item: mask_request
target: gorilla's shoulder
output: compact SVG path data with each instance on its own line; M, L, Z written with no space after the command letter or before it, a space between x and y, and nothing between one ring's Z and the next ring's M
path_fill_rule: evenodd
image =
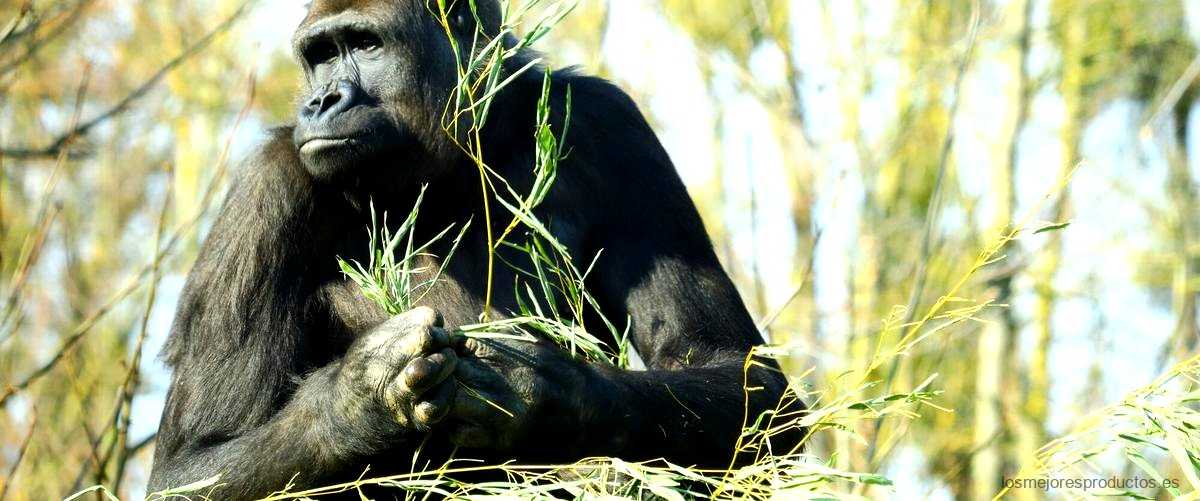
M647 170L670 167L670 163L647 119L631 96L611 81L603 78L579 73L574 67L554 73L561 87L569 87L572 99L571 124L571 140L574 146L589 147L593 155L610 156L642 155L640 159L603 162L609 167L620 164ZM628 146L623 148L612 148L612 143Z
M579 67L572 66L554 72L554 78L556 82L566 85L571 91L574 104L594 105L599 107L618 110L637 111L638 107L632 98L622 89L614 83L604 78L584 73Z
M242 169L252 166L295 166L300 162L299 155L293 140L295 125L278 125L266 130L262 138L256 141L253 145L241 158Z
M232 173L235 187L250 185L267 185L283 183L292 184L296 181L307 178L293 139L294 125L279 125L266 130L264 135L251 148L241 155Z
M293 137L294 137L295 124L286 124L282 125L278 125L267 130L262 144L258 149L264 154L271 155L277 158L283 156L294 157L298 157Z

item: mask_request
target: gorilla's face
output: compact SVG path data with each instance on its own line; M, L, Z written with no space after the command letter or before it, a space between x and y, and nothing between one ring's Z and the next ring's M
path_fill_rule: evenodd
M435 0L315 0L294 38L294 49L305 71L306 81L300 102L294 140L302 161L314 177L328 182L364 175L364 169L374 169L386 175L405 177L430 175L420 158L443 158L453 148L442 126L446 100L458 79L455 58ZM474 16L469 12L466 0L458 0L447 17L453 36L470 41L467 29L474 31Z

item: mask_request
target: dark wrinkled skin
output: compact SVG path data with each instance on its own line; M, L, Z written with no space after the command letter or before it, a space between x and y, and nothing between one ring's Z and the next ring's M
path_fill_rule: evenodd
M603 252L586 284L607 318L622 326L629 319L631 341L648 370L627 370L577 360L550 343L470 339L451 334L455 327L476 322L484 307L487 246L477 172L447 136L440 121L455 72L450 45L421 0L316 0L293 41L306 74L296 124L273 131L260 149L246 160L187 280L165 355L174 372L161 423L150 487L152 492L221 475L213 499L248 499L272 493L290 482L294 490L355 479L369 466L373 476L410 471L415 448L435 467L455 448L457 456L499 461L564 462L602 455L641 460L663 457L682 465L727 466L744 418L747 385L750 417L775 407L787 384L778 372L756 366L744 374L744 360L762 338L717 259L696 210L664 150L631 99L609 82L563 70L552 74L552 127L561 132L568 88L574 102L565 158L554 186L537 213L579 264ZM428 184L417 239L455 223L474 222L441 280L413 311L390 318L338 272L336 257L366 262L370 205L397 220L411 208L420 184ZM529 190L534 156L533 132L542 71L520 75L497 97L483 135L486 161L519 191ZM502 263L529 267L528 256L501 248L490 314L499 319L518 309L513 291L527 280ZM476 28L474 16L452 11L454 34L467 41ZM494 32L498 19L493 1L478 1L484 32ZM589 318L585 328L615 346L599 319ZM779 437L776 451L794 446L799 435ZM525 65L527 56L518 56L506 71ZM446 256L445 242L433 247L432 255ZM496 217L497 235L509 220Z

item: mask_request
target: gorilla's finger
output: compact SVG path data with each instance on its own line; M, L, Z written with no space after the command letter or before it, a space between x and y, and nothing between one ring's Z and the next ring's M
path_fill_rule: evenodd
M462 424L452 428L449 433L450 441L457 446L467 448L476 448L481 449L490 447L492 441L491 434L485 428L471 424Z
M473 338L462 336L451 336L450 344L460 356L485 360L490 364L511 368L516 365L523 365L532 367L538 365L538 359L547 353L547 346L541 341L530 341L510 339L482 338ZM553 346L552 350L559 350Z
M442 327L444 321L439 312L427 306L419 306L401 315L417 325L426 326Z
M456 393L450 413L454 418L477 423L504 423L524 415L527 411L527 406L509 391L504 389L491 389L500 387L502 383L498 384L491 376L487 376L483 385L478 380L470 384L462 383L462 387Z
M400 348L403 352L414 356L418 356L436 352L448 346L449 338L446 332L441 327L427 326L422 326L412 330L399 341Z
M469 351L466 346L467 341L471 340L472 338L464 334L456 332L450 335L449 342L450 346L457 352L460 354L468 353Z
M419 395L429 388L445 380L449 375L453 373L457 365L458 357L451 348L444 348L440 351L424 357L415 358L408 363L401 375L403 384L413 393Z
M490 357L496 353L496 348L497 344L495 340L475 338L461 335L457 335L450 339L451 345L460 356L483 359Z
M504 377L494 368L482 361L472 358L470 354L460 355L454 373L455 377L466 386L484 391L495 390L503 387L505 383Z
M409 392L399 384L382 384L377 390L380 401L389 412L403 423L406 413Z
M451 403L450 414L457 419L471 421L482 420L499 412L493 405L502 405L496 402L497 398L487 390L480 387L478 381L466 382L458 375L462 372L456 372L456 377L462 386L456 393Z
M413 419L422 431L428 430L431 426L442 420L450 411L457 392L458 385L454 380L448 380L439 386L413 409Z

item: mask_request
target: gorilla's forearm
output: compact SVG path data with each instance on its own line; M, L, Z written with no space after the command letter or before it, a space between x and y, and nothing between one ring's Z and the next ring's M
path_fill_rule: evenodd
M612 456L634 461L664 458L677 464L716 467L728 467L744 425L749 427L764 412L778 408L787 384L781 375L754 366L747 374L739 361L725 364L669 370L636 371L599 368L587 394L578 395L574 403L577 412L563 412L559 415L578 419L577 423L563 422L540 428L563 436L553 438L551 443L564 444L567 457Z
M745 426L752 426L761 413L778 408L787 383L780 375L755 367L746 372L742 363L735 362L724 365L670 370L626 371L616 376L623 395L618 401L618 408L631 418L616 424L617 433L626 432L622 455L641 459L666 458L679 464L718 467L725 467L733 457L738 438Z
M346 475L354 475L350 467L359 467L364 456L389 445L381 442L382 437L395 436L392 431L373 429L393 422L386 417L366 415L373 411L359 399L351 395L337 377L339 363L334 363L311 374L303 380L290 400L271 420L245 434L235 437L200 437L185 444L173 454L157 460L149 487L150 493L182 486L220 475L216 488L199 491L213 499L251 499L268 495L291 483L300 487L334 482Z

